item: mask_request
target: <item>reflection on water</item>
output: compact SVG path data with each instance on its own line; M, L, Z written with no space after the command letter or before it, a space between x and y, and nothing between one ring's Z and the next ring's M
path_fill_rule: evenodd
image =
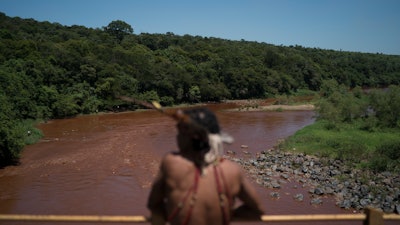
M27 147L22 154L21 165L0 170L0 213L19 214L67 214L124 215L148 215L146 203L150 185L158 169L159 160L166 152L176 149L175 140L175 126L172 120L154 111L82 116L73 119L55 120L40 126L45 136L41 142ZM233 136L236 140L233 144L225 146L225 150L236 152L239 157L252 157L258 152L272 147L279 139L284 138L314 121L313 112L309 111L275 112L235 112L222 110L228 105L213 105L209 107L216 111L223 130ZM265 201L268 214L342 213L335 205L333 199L327 198L322 206L311 206L306 198L304 202L295 202L292 196L296 193L308 193L298 184L289 182L279 190L272 190L258 187L261 196ZM271 191L280 191L280 199L272 199L270 195ZM244 154L241 145L246 145L248 153Z

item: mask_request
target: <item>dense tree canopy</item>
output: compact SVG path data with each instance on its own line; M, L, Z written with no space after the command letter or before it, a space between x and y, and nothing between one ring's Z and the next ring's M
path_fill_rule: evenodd
M400 83L400 56L335 51L297 46L279 46L263 43L243 41L233 41L217 38L186 35L180 36L168 31L166 34L133 33L133 28L122 20L113 21L101 29L94 29L81 26L63 26L57 23L41 22L31 19L11 18L0 12L0 100L1 136L0 151L11 145L4 137L13 135L11 131L15 121L27 119L37 119L62 118L84 113L122 109L133 109L138 106L120 101L114 96L125 95L146 100L157 100L165 105L206 101L219 101L225 99L239 99L272 97L278 94L291 94L303 89L319 91L324 80L332 79L348 87L364 86L377 87ZM18 148L19 144L15 142L12 146Z
M116 37L116 38L119 42L123 40L126 35L131 34L133 33L133 29L130 25L125 22L120 20L115 20L117 21L112 21L108 26L104 27L104 31L110 34L111 35Z

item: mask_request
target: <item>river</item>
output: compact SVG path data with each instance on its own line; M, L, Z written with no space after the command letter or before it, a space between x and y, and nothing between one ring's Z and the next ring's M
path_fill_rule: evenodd
M159 160L167 152L176 149L175 138L176 133L174 121L157 112L149 111L116 113L80 116L75 118L50 121L37 126L44 132L44 137L39 143L28 146L23 151L20 165L8 167L0 170L0 214L36 214L83 215L150 215L145 206L151 183L158 169ZM217 115L223 130L233 136L236 140L233 144L225 146L225 151L235 152L237 157L252 157L259 152L270 148L280 139L288 137L305 126L314 122L314 111L255 112L241 112L227 111L232 105L222 104L208 105ZM289 182L277 190L267 189L257 185L257 189L267 208L267 214L320 214L351 213L351 210L343 210L335 206L335 200L331 197L324 198L322 205L311 205L307 189L296 183ZM293 201L293 195L297 193L303 193L305 197L303 202ZM270 193L279 191L280 199L272 198ZM242 148L244 144L248 148Z

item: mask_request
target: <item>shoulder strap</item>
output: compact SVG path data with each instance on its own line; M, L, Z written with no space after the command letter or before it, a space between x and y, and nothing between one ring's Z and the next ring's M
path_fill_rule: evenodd
M216 182L218 195L219 196L220 206L223 217L223 224L225 225L229 224L229 211L231 206L233 202L231 198L230 192L227 185L222 169L217 167L219 166L217 165L213 165L214 170L214 174ZM219 176L220 173L222 181L222 185ZM225 193L222 186L223 184L225 191ZM218 168L219 169L219 173L218 172Z
M193 193L189 204L190 207L184 221L183 221L182 225L187 225L190 219L193 207L197 197L196 197L198 186L200 172L198 168L195 168L195 174L193 186L189 189L184 197L178 204L176 207L168 217L166 221L171 222L183 208L186 201L190 194Z

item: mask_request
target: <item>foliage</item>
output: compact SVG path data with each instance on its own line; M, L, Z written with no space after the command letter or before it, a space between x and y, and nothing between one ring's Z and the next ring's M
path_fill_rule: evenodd
M317 110L319 118L325 120L329 122L328 126L332 128L336 126L338 123L347 122L351 123L353 121L363 117L367 116L368 107L370 106L366 97L360 91L360 87L354 87L353 91L349 91L345 85L339 85L336 80L327 80L322 83L320 92L322 97L317 104L318 110Z
M390 170L397 172L400 172L400 140L396 139L397 140L391 140L383 143L377 147L369 162L368 167L375 171L379 171L378 172Z
M373 90L370 96L371 110L374 114L378 121L378 125L382 127L389 127L396 128L394 127L400 128L400 86L391 85L383 91L379 90Z
M20 140L20 134L17 133L15 127L16 127L15 114L12 109L11 105L8 100L7 96L0 92L0 151L0 168L8 164L14 163L18 157L19 152L24 144Z
M189 99L193 102L199 102L201 98L200 88L197 86L193 86L191 87L190 87L189 91L188 95L189 93Z
M131 34L133 33L133 29L130 25L125 22L120 20L115 20L117 21L112 21L112 22L107 25L109 26L104 27L104 31L108 33L113 36L120 42L123 40L126 35Z
M15 119L16 115L11 106L12 106L6 96L0 92L0 168L4 167L4 166L17 163L19 158L19 155L23 147L27 144L31 144L37 141L42 135L40 131L34 127L34 121L21 121Z
M36 143L39 139L43 137L43 135L42 131L34 127L40 121L30 120L25 120L18 123L17 124L16 129L20 131L23 135L22 141L23 140L24 141L24 145L28 145Z
M81 26L63 26L59 23L39 22L32 19L22 19L18 17L9 17L0 12L0 93L2 104L8 109L1 112L2 148L19 149L20 143L15 140L21 136L15 129L15 124L22 120L61 118L73 116L83 113L135 109L139 106L119 100L114 96L125 95L145 100L157 100L166 105L235 99L246 99L282 96L282 100L290 100L290 95L306 90L315 92L325 89L326 81L334 82L345 87L379 87L400 84L400 56L324 50L316 48L306 48L299 46L279 46L263 43L243 41L233 41L217 38L186 35L180 36L168 31L166 34L133 33L134 29L129 24L119 20L113 21L101 29L94 29ZM338 121L353 121L359 118L358 110L363 110L363 100L355 95L345 94L338 91L327 100L329 104L339 99L333 106L349 106L338 111ZM392 109L385 109L380 106L381 96L373 95L376 100L371 106L380 108L375 110L377 121L369 121L372 125L376 122L383 126L390 124L398 124L397 115L387 116ZM398 95L394 93L384 101L398 101ZM329 113L321 110L319 115L330 117ZM359 103L354 106L347 103L359 99Z
M322 83L321 92L321 96L323 96L318 104L318 115L316 123L305 128L297 132L284 143L283 147L287 149L295 149L306 152L310 154L318 154L322 156L328 156L358 164L363 167L376 171L388 171L400 172L400 142L398 138L400 134L400 128L399 124L400 116L398 113L400 107L397 101L400 101L399 96L399 86L392 85L385 89L369 91L362 91L359 87L349 91L343 86L331 80Z
M371 129L378 127L389 128L400 128L400 86L392 85L384 89L376 89L364 94L360 87L356 87L352 91L348 91L344 85L340 85L334 80L328 80L323 82L321 89L321 96L323 96L317 105L319 118L336 125L343 122L350 123L358 119L362 119L365 123L364 128Z

